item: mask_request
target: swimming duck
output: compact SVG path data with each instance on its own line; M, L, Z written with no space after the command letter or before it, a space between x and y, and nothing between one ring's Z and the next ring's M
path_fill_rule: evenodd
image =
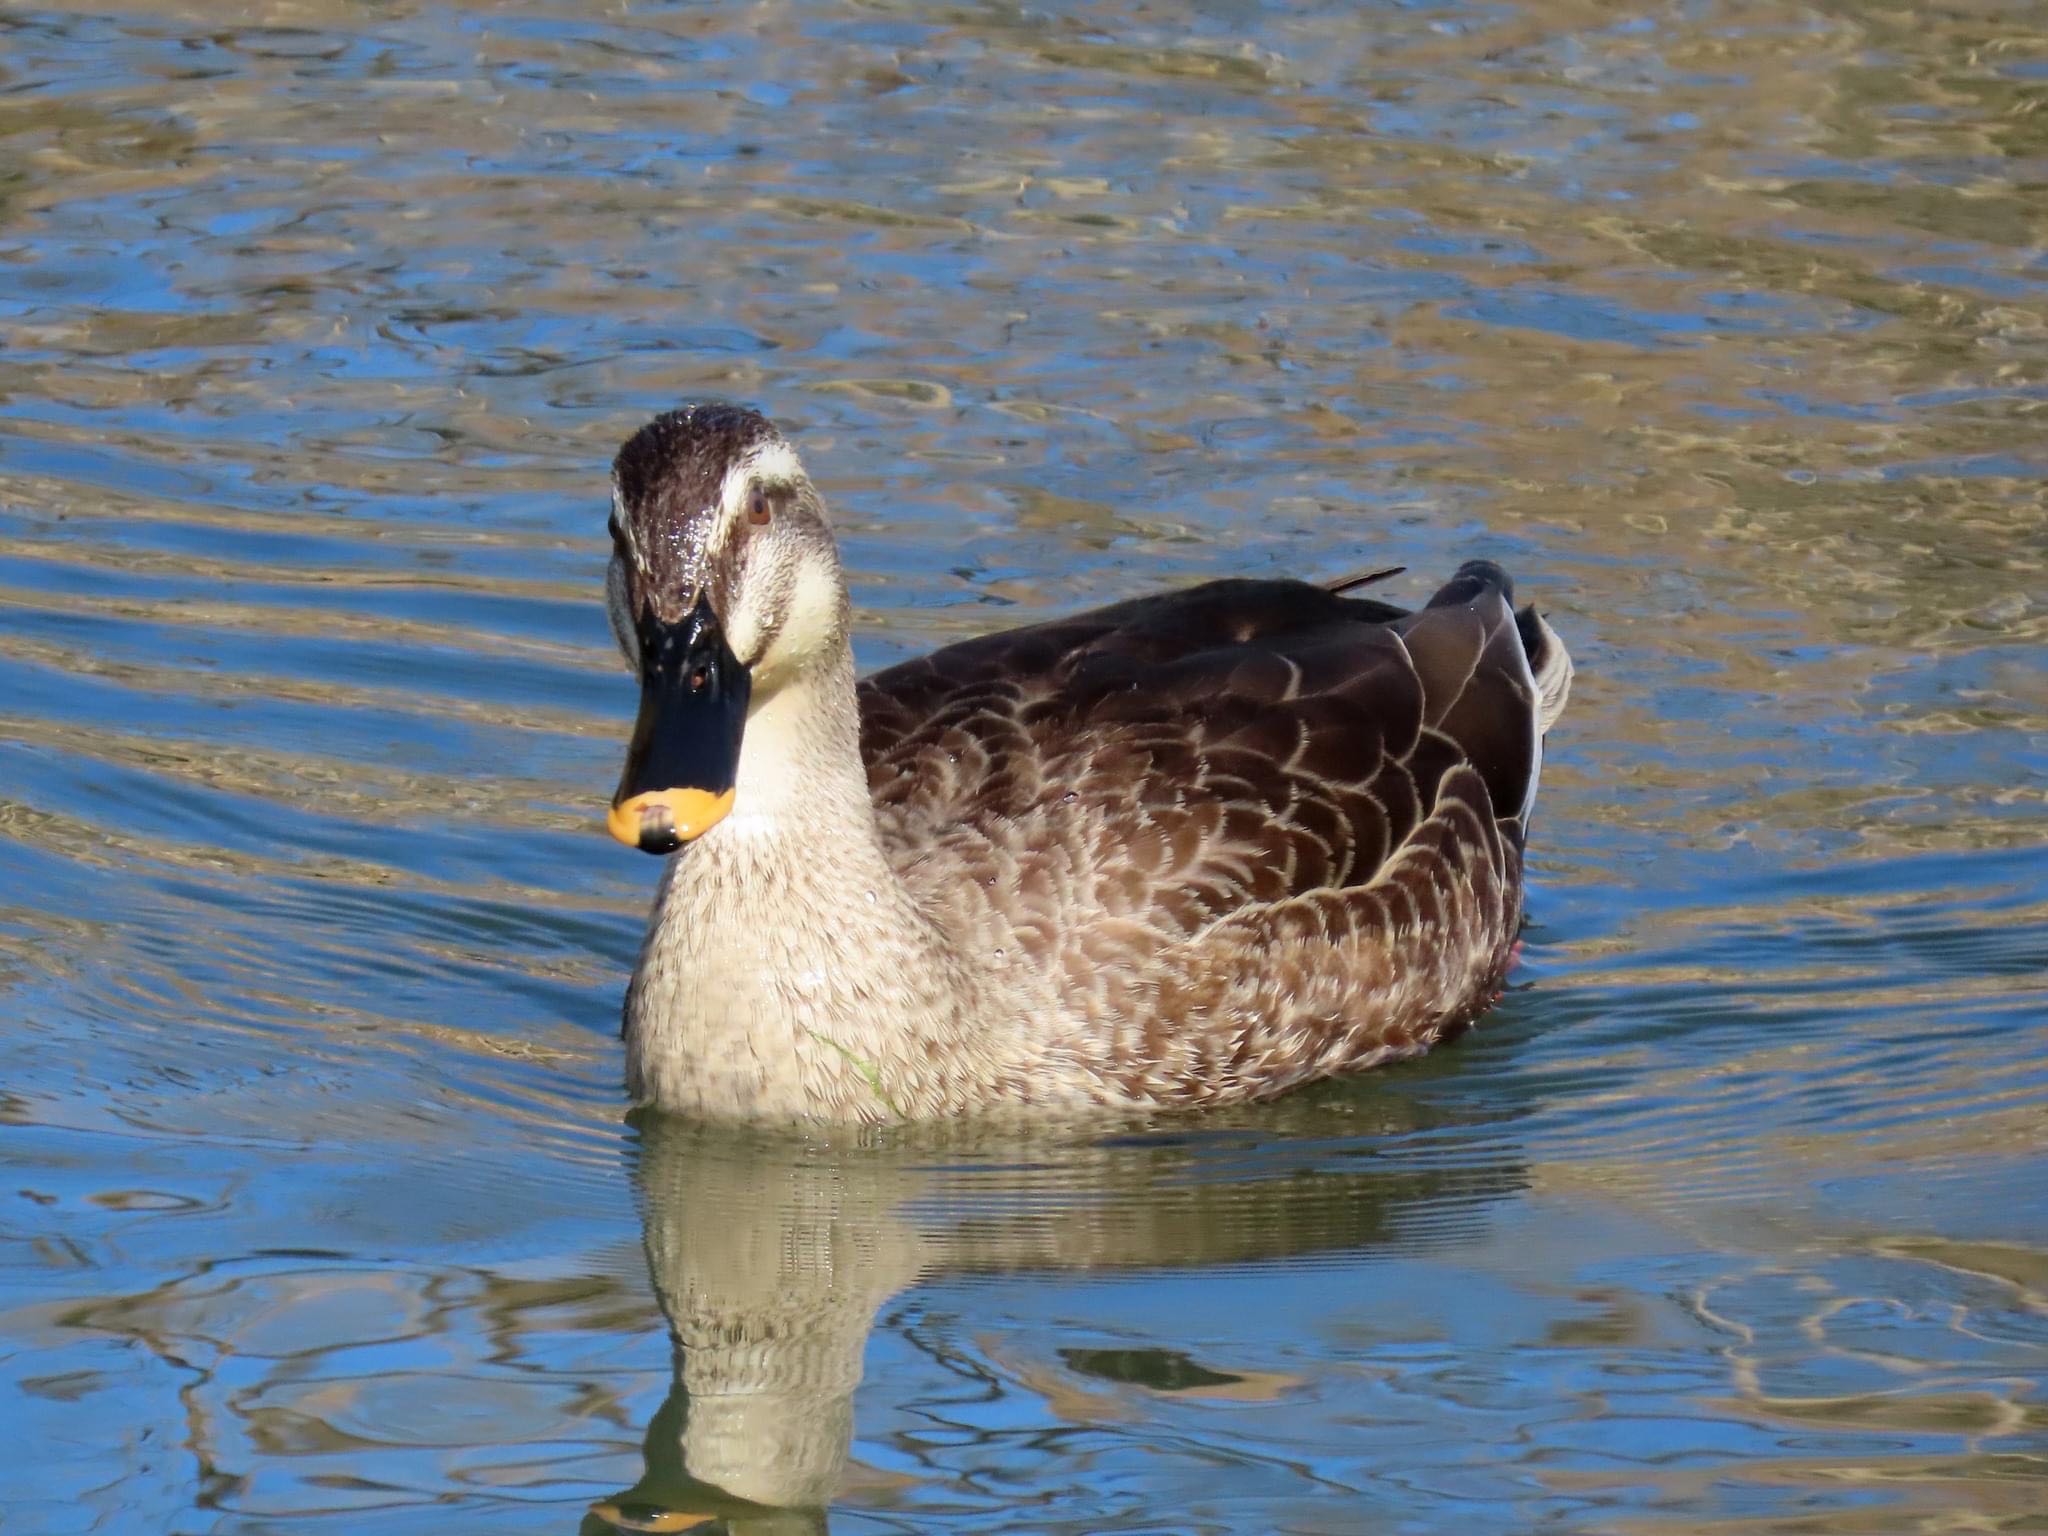
M1213 1278L1218 1268L1293 1267L1309 1256L1359 1256L1482 1221L1490 1203L1528 1184L1513 1140L1461 1119L1460 1138L1487 1148L1479 1157L1322 1159L1304 1180L1300 1144L1417 1132L1446 1114L1420 1098L1387 1095L1339 1108L1300 1100L1244 1118L1219 1110L1216 1119L1256 1124L1260 1135L1231 1142L1226 1159L1203 1137L1087 1134L1093 1127L983 1116L971 1121L816 1135L659 1115L644 1116L633 1171L649 1278L674 1343L672 1392L645 1434L645 1474L634 1488L596 1507L604 1531L717 1530L737 1536L827 1531L822 1509L845 1489L856 1394L877 1313L896 1313L884 1333L916 1329L889 1300L914 1284L1021 1273L1072 1276L1170 1270ZM1147 1379L1147 1349L1059 1359L1001 1337L976 1341L1018 1380L1073 1399L1130 1388L1199 1399L1231 1383L1241 1392L1287 1381L1233 1362L1230 1377L1195 1371L1193 1380ZM812 1524L788 1514L789 1505L814 1511Z
M788 440L757 411L716 401L665 413L628 439L615 459L607 604L617 644L641 681L640 709L607 825L621 842L668 858L624 1011L629 1090L639 1102L714 1118L851 1122L935 1118L972 1112L1184 1108L1266 1098L1313 1079L1418 1054L1467 1023L1499 996L1520 923L1523 851L1547 731L1564 707L1573 669L1563 645L1496 564L1471 561L1416 612L1350 594L1360 582L1225 579L971 640L855 680L848 589L823 502Z

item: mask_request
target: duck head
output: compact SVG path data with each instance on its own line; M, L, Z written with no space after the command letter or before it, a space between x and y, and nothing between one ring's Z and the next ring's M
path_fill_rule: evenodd
M726 815L735 804L741 745L749 713L845 647L849 618L846 589L821 500L787 441L768 419L742 406L713 402L686 406L655 419L624 443L613 465L612 555L607 576L607 606L616 643L642 680L639 713L607 824L614 838L650 853L667 854L701 835Z

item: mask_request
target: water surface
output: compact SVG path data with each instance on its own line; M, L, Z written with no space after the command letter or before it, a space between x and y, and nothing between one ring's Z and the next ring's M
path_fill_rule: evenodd
M2029 6L1708 0L1650 10L1548 3L626 6L139 3L0 15L0 1425L0 1530L168 1533L729 1530L1866 1532L2048 1529L2048 672L2048 198L2048 43ZM792 430L840 519L869 665L976 632L1209 575L1410 567L1391 592L1417 600L1469 554L1502 559L1571 643L1581 682L1546 762L1525 964L1506 1003L1455 1049L1253 1113L1115 1134L795 1141L624 1117L616 1013L656 868L600 833L633 703L598 604L609 454L647 414L709 393L757 402Z

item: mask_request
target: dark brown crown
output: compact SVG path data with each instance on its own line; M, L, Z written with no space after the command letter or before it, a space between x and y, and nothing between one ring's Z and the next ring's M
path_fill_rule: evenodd
M763 442L779 440L780 435L769 420L751 408L720 401L690 404L655 418L626 441L615 458L613 471L623 502L632 513L658 512L675 518L716 504L727 468L740 456Z

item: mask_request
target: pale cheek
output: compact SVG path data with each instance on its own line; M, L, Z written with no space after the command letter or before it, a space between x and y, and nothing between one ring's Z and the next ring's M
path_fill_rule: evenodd
M734 647L736 655L758 655L753 685L761 696L781 686L815 659L827 653L833 638L839 598L830 573L804 566L793 577L780 573L772 601L780 610L765 652ZM749 633L750 640L764 632L758 622Z
M839 605L838 587L831 569L812 564L798 570L779 638L779 645L799 658L825 653L832 641Z
M755 674L754 685L758 690L764 682L762 673L773 668L776 659L763 645L764 624L758 612L750 606L736 611L732 619L726 626L726 641L734 655L750 665Z
M727 643L734 655L749 663L754 669L754 686L758 692L769 680L762 675L775 669L780 648L775 617L778 595L776 573L763 562L749 562L731 588L734 596L724 620Z

